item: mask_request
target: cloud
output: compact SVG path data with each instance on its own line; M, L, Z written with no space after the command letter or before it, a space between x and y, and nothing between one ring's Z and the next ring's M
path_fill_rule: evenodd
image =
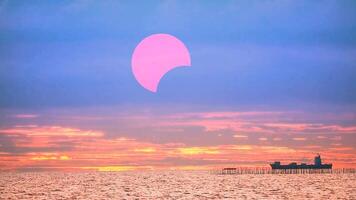
M114 110L108 111L104 110L105 116L105 121L99 113L94 119L92 113L80 111L81 117L75 119L71 116L80 116L76 113L70 113L66 112L53 116L49 113L41 113L41 118L42 123L37 125L32 123L24 124L21 119L15 118L11 120L19 120L19 124L0 128L0 164L4 169L25 169L29 167L42 169L65 169L110 171L150 169L170 169L176 168L207 169L219 166L236 165L265 166L276 160L287 162L297 161L306 162L306 158L312 158L317 150L327 161L332 162L337 166L354 166L352 159L355 149L351 148L349 142L355 135L349 131L353 124L344 125L341 121L328 119L324 122L322 117L298 112L243 112L237 111L223 112L184 112L152 114L150 110L143 113L135 112L121 112L118 116ZM60 121L62 125L51 124L55 121ZM323 132L328 128L331 132ZM322 132L314 131L321 128Z
M181 126L197 126L204 127L206 131L211 132L222 130L230 130L243 133L246 132L264 133L269 134L282 133L286 134L291 133L301 133L299 132L315 134L319 133L328 134L333 134L337 133L344 134L351 134L356 133L356 126L354 125L327 124L318 122L312 123L291 122L290 119L295 118L302 120L303 117L309 117L309 113L287 112L200 112L196 113L183 113L165 116L159 123L160 126L173 127L179 128ZM317 116L319 120L323 117Z
M13 115L13 117L21 119L26 119L37 118L38 116L39 115L29 114L15 114L17 115Z
M99 137L103 136L103 133L98 131L85 131L78 129L74 128L70 128L58 126L42 126L40 127L35 125L31 125L29 126L15 126L14 128L4 129L0 129L0 134L15 135L19 135L37 137L35 136L42 137L49 136L70 137Z
M265 137L261 137L259 138L258 139L258 140L263 141L267 141L269 139Z
M150 147L145 147L147 148L142 148L134 149L135 152L152 153L157 151L155 150L157 149Z
M177 149L179 153L180 154L185 155L189 155L206 154L219 154L219 152L216 148L200 147L186 147L182 148L179 148Z
M72 159L69 156L65 155L60 155L57 153L33 153L29 154L26 154L33 157L30 157L31 160L36 161L44 161L53 160L66 161Z
M246 135L234 134L236 135L233 135L234 138L241 139L246 139L249 137Z
M355 149L351 147L335 147L333 148L329 148L330 150L339 151L351 151Z
M295 137L291 139L294 139L292 140L299 141L305 141L308 139L304 137Z

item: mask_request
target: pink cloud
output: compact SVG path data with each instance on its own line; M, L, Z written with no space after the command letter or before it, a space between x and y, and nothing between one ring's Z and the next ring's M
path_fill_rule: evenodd
M103 133L98 131L90 131L92 130L87 131L79 130L81 129L72 128L57 126L43 126L39 127L35 125L31 125L29 126L15 126L14 128L4 129L0 129L0 134L10 134L30 136L57 136L78 137L100 137L104 134Z
M37 118L38 116L39 115L31 114L17 114L12 116L15 118L24 119L26 119Z
M349 126L345 126L337 124L311 123L302 123L283 121L294 115L301 115L297 112L224 112L198 112L196 113L183 113L165 116L158 119L158 126L176 127L185 126L197 126L204 127L206 131L215 131L228 129L239 132L245 132L268 133L272 134L277 133L297 133L301 132L308 133L321 133L325 134L334 133L339 133L346 134L351 133L356 133L356 126L353 125Z
M118 119L113 116L107 119L124 121L127 126L127 135L123 134L119 137L107 137L104 131L79 128L68 126L48 125L44 126L36 125L18 125L8 128L0 128L0 135L9 140L14 147L27 152L14 154L0 144L0 165L6 168L19 168L29 166L42 166L64 168L72 168L100 170L116 170L157 168L188 167L188 163L195 163L198 167L235 165L239 164L267 166L269 162L280 160L284 162L305 162L305 158L313 158L315 153L321 153L327 162L333 162L337 166L356 166L355 150L345 141L354 134L355 125L346 126L335 122L321 123L317 120L309 121L302 118L303 113L265 112L198 112L196 113L185 113L170 115L128 115ZM210 143L203 137L195 144L181 142L180 138L187 136L186 129L190 126L194 127L199 126L203 133L217 141ZM176 138L162 142L153 141L131 133L137 129L151 131L161 131L168 135L172 134ZM102 117L94 118L88 118L84 116L75 120L88 120L93 123L97 120L103 121ZM60 148L67 144L69 148ZM294 117L300 119L294 121ZM225 139L229 140L227 144Z

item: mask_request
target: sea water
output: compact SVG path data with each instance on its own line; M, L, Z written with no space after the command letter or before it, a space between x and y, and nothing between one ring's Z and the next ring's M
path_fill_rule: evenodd
M0 173L0 199L329 199L356 199L356 174L279 174L274 175L270 174L220 175L214 174L204 171L132 171L130 172L4 172Z

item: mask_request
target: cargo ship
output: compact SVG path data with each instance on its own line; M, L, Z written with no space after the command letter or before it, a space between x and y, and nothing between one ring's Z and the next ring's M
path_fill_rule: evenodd
M318 154L314 159L314 164L308 164L304 163L298 164L294 162L286 165L282 165L280 161L277 161L269 165L271 166L273 170L278 169L332 169L332 164L323 164L322 161L321 156Z

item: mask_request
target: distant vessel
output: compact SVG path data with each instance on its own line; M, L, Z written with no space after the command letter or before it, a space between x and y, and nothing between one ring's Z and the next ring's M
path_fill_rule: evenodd
M282 165L280 161L277 161L269 165L273 168L271 169L332 169L332 164L322 164L322 161L320 155L318 154L314 159L314 164L308 164L304 163L298 164L294 162L287 165Z

